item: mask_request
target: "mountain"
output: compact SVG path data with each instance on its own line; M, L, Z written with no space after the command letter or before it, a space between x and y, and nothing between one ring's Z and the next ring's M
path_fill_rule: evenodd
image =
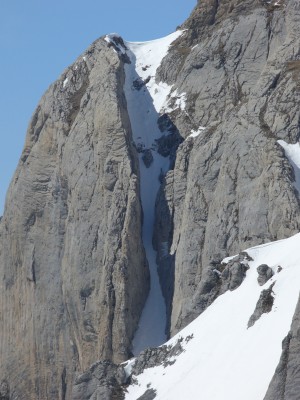
M160 40L131 44L117 34L109 34L97 40L49 88L41 100L30 123L23 152L8 192L4 214L0 224L0 266L1 282L0 305L0 400L53 399L72 400L97 399L208 399L295 400L299 398L299 304L298 250L300 217L299 198L300 136L300 4L298 0L201 0L190 16L177 31Z

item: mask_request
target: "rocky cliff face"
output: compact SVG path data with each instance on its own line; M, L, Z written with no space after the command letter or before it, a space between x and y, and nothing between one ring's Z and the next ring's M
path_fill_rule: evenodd
M174 170L167 174L159 195L159 203L157 209L157 244L161 275L168 283L165 287L165 295L169 302L171 334L175 333L199 314L197 304L203 271L212 263L218 262L228 254L234 254L246 247L286 237L299 231L299 194L291 184L294 178L293 172L277 139L292 143L298 141L300 132L299 97L300 46L299 39L299 2L202 1L182 27L187 29L186 34L178 39L163 62L158 72L159 78L175 85L179 93L186 93L186 106L184 110L175 110L169 115L183 137L188 137L192 130L202 132L195 138L189 138L178 148ZM164 251L168 242L168 256Z
M297 143L300 133L300 5L298 0L202 0L196 7L169 48L161 63L153 69L154 61L143 54L143 64L138 64L137 53L119 37L99 38L49 89L42 99L30 123L22 156L8 193L5 212L0 224L0 266L1 282L0 305L0 393L3 399L71 399L75 374L89 369L91 375L96 368L103 380L103 370L115 371L113 364L93 364L98 360L125 361L130 355L134 334L149 291L149 270L144 247L151 248L151 236L143 243L145 222L150 220L147 208L142 209L144 177L160 181L155 206L153 245L157 251L160 281L167 308L167 333L172 336L202 312L225 290L213 270L220 271L221 260L248 247L290 236L298 231L300 224L299 187L294 184L295 172L279 139L289 143ZM74 397L87 386L92 392L98 377L77 382ZM140 141L145 127L156 132L147 147ZM245 273L238 259L237 272L242 281ZM134 108L139 101L145 105L135 115ZM284 352L295 334L293 328ZM229 273L226 287L230 291L231 277ZM149 178L151 167L156 175ZM155 104L146 109L153 99Z
M30 124L23 153L8 193L5 212L1 224L1 286L0 303L1 327L0 342L1 376L10 386L11 399L69 399L70 384L75 371L81 371L101 357L121 362L130 356L131 342L149 289L149 275L141 237L141 208L139 196L139 182L136 151L132 144L130 123L128 118L123 90L124 78L123 64L102 39L94 43L49 89L41 101Z
M300 322L300 302L298 302L290 331L282 343L282 354L278 365L265 397L264 400L295 400L299 397L300 383L299 366L300 362L299 358L300 346L299 334Z

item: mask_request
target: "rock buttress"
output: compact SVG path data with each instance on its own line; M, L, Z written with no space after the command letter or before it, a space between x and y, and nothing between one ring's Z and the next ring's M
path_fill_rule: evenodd
M131 137L131 130L123 92L124 68L117 55L109 50L106 41L99 39L49 88L39 104L28 129L25 147L8 193L4 215L1 224L0 266L1 280L0 303L0 380L8 385L11 399L70 399L74 371L81 372L98 359L108 359L119 362L129 358L131 341L149 289L149 275L141 238L141 212L137 160Z
M293 185L294 173L277 140L282 139L291 144L299 141L300 61L300 3L294 0L277 2L226 0L217 1L207 0L199 3L188 20L182 26L188 30L173 45L158 71L157 80L167 82L179 95L185 92L186 102L185 108L176 108L167 115L186 140L178 148L174 169L165 176L157 201L155 245L157 249L164 292L168 304L170 332L172 336L200 313L197 307L197 292L205 269L212 263L219 263L224 257L237 253L246 248L266 242L288 237L300 230L299 195ZM187 138L194 131L200 127L205 127L196 138Z

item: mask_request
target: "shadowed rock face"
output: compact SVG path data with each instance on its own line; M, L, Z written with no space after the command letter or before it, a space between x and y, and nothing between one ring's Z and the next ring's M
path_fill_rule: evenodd
M81 371L99 359L110 359L118 363L129 357L132 338L149 289L149 277L141 237L141 212L136 154L131 141L131 132L123 92L124 75L123 64L103 39L99 39L50 87L38 106L30 124L23 153L8 193L5 212L1 224L0 267L1 281L0 304L0 381L5 378L10 388L11 399L70 399L70 385L75 371Z
M156 233L155 240L165 296L168 305L170 333L174 334L194 318L192 307L205 269L213 262L220 262L225 256L236 254L247 247L290 236L299 231L299 195L292 185L295 175L276 140L281 139L294 144L299 138L299 111L300 91L299 87L300 33L300 4L296 0L268 3L261 1L208 1L200 2L183 26L188 31L176 41L159 69L157 79L173 84L179 94L186 93L186 108L169 113L169 117L183 138L201 126L207 128L195 138L188 138L178 148L174 170L168 173L159 193L156 212Z
M300 351L300 302L298 302L290 332L289 333L282 343L282 355L265 397L264 400L295 400L299 398L300 388L300 361L299 357Z

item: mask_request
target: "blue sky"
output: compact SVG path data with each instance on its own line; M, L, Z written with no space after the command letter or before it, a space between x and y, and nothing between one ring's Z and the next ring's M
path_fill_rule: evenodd
M123 36L126 40L133 41L149 40L161 37L175 30L177 25L181 24L188 16L196 4L196 0L157 0L143 1L129 0L125 1L67 0L54 0L50 1L34 0L21 1L17 0L1 0L0 11L0 52L1 56L0 71L0 133L1 137L0 156L0 216L3 209L5 194L17 164L22 150L29 121L40 98L51 82L57 79L61 72L69 65L97 38L107 33L116 32Z

